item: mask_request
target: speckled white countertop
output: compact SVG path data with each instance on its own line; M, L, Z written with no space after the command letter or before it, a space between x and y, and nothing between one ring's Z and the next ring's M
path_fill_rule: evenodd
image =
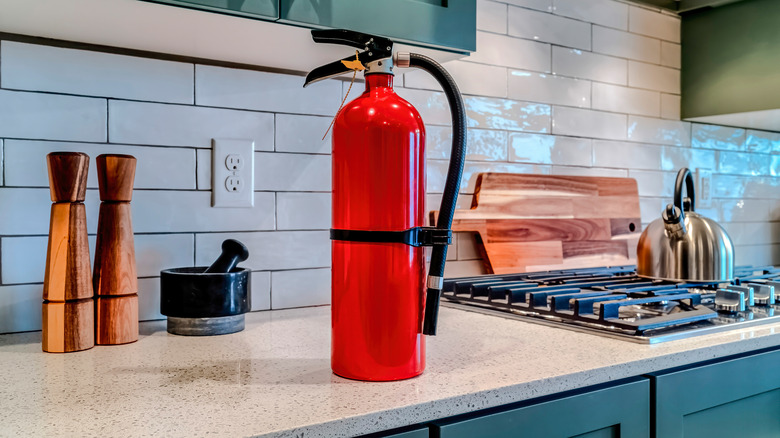
M245 332L217 337L182 337L167 334L164 321L141 323L141 340L131 345L102 347L71 354L42 354L39 332L0 336L0 436L203 436L209 434L224 436L276 435L281 436L350 436L403 426L733 354L780 345L780 324L654 345L644 345L448 308L441 310L439 335L428 340L427 369L421 377L399 382L369 383L346 380L333 375L329 368L329 307L319 307L248 314Z

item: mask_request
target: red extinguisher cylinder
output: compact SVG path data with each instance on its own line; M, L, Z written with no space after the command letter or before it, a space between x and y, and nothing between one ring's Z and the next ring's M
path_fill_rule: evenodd
M385 243L332 240L332 370L339 376L360 380L382 381L406 379L421 374L425 367L425 340L421 330L425 291L425 257L423 248L400 243ZM367 74L365 92L342 109L335 119L332 137L332 226L335 230L402 231L424 225L425 205L425 130L421 117L414 107L395 93L392 74Z

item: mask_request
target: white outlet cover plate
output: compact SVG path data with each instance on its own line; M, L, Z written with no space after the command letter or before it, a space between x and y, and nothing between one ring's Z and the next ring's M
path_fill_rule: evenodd
M712 205L712 173L711 169L698 168L696 169L695 200L695 207L710 208Z
M254 203L254 141L249 139L212 139L212 207L253 207ZM233 158L237 155L244 163L237 169L228 168L227 159L229 155ZM229 178L233 184L230 190L226 183ZM233 190L236 186L235 181L239 182L237 189Z

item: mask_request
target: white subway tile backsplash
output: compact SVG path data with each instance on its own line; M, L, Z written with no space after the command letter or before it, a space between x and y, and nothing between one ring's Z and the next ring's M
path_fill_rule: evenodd
M609 55L653 63L659 63L661 59L660 41L656 39L646 37L622 31L593 25L593 51Z
M771 172L771 156L768 155L721 151L718 155L719 159L718 171L723 174L758 175L769 175ZM778 176L775 172L774 176Z
M670 201L664 198L658 198L640 197L640 210L641 220L643 224L648 224L657 219L661 218L661 214L665 205Z
M477 35L477 51L462 60L466 61L505 67L543 72L550 72L550 57L551 45L508 36L479 31Z
M612 83L626 85L628 80L628 73L627 60L580 50L554 46L552 49L552 72L555 74L577 78L588 79L595 81Z
M716 149L737 151L745 149L746 129L728 127L715 125L709 125L694 123L691 126L691 147L698 148Z
M502 131L471 128L467 130L467 150L466 159L470 161L506 161L507 157L507 131ZM426 157L432 159L449 159L452 146L452 129L448 127L436 126L428 126L426 129Z
M78 141L102 142L106 141L106 99L69 96L30 92L0 90L0 137Z
M194 149L149 147L140 148L132 146L122 145L16 140L5 140L5 156L15 165L6 169L6 186L49 187L46 154L57 151L83 152L90 156L90 168L87 184L88 188L98 188L95 158L101 154L124 154L137 156L137 160L134 184L134 189L195 189L195 153Z
M772 132L752 130L748 129L746 135L746 140L745 142L746 150L750 152L765 153L780 154L780 132Z
M546 12L553 12L553 0L495 0L505 3L516 6L539 10Z
M273 230L275 225L274 193L258 192L254 193L254 206L250 208L211 208L211 193L207 191L167 191L163 190L147 191L134 192L132 207L134 232L139 233L198 232L217 231Z
M129 153L139 159L133 204L141 319L159 319L159 270L167 267L211 264L226 237L238 238L250 247L253 310L329 303L330 228L330 137L321 140L349 85L346 80L321 82L302 90L303 76L192 64L4 41L0 43L0 136L0 298L0 332L40 329L40 301L51 203L44 158L48 150L82 150L93 156L106 152ZM469 131L467 161L457 208L469 208L478 172L543 173L636 178L639 185L643 224L659 218L662 207L671 200L671 189L679 167L712 169L714 206L700 212L727 225L738 247L738 263L780 264L780 133L680 122L680 67L679 20L673 16L611 0L479 0L477 53L447 64L464 93ZM396 78L397 92L417 108L427 126L428 210L438 209L451 147L451 120L446 98L424 73L412 73L405 80ZM254 208L211 208L211 138L250 138L256 142L256 187ZM447 276L484 274L473 233L457 233L448 253ZM86 203L90 244L94 246L99 201L92 170ZM355 98L363 89L359 80L349 97Z
M461 179L460 192L469 194L474 193L476 180L479 173L486 172L521 173L540 174L550 174L550 166L532 164L502 163L470 162L466 161ZM432 193L439 193L443 192L449 161L428 160L427 167L427 192ZM432 209L439 208L434 206Z
M306 116L283 114L278 114L275 118L275 150L282 152L293 152L327 154L331 153L331 134L328 129L333 118L328 117ZM323 139L327 130L327 136Z
M252 272L251 277L251 289L250 293L251 303L251 311L258 311L271 309L271 272Z
M477 29L496 33L507 34L507 4L484 0L479 0L477 3L477 15L476 20Z
M455 80L461 93L465 94L485 96L506 97L507 93L506 74L506 68L460 61L447 62L445 66ZM404 74L404 83L406 87L436 90L441 90L440 86L432 76L426 72L419 70Z
M330 269L312 269L308 270L280 271L271 273L271 307L275 309L330 304L331 300L331 273Z
M720 217L723 222L768 222L770 219L770 201L760 200L738 199L740 200L724 200L720 202Z
M541 133L550 132L551 116L551 106L543 104L502 99L479 97L464 97L464 103L467 113L467 123L469 128L501 129L515 131L537 132Z
M296 230L329 229L331 226L331 193L287 193L281 192L276 194L277 222L277 230Z
M415 107L421 116L425 124L448 125L452 125L452 120L446 98L442 92L438 92L405 88L397 88L396 91L399 96L406 100ZM469 98L465 96L464 101L467 102Z
M196 266L209 266L221 252L221 244L226 239L236 239L246 245L249 250L249 258L240 266L254 270L274 270L316 268L330 267L330 243L328 231L277 231L275 232L217 233L197 234L196 239Z
M637 170L631 169L628 173L629 177L637 181L639 196L660 197L669 198L673 197L676 178L676 172L665 172L645 170Z
M661 118L666 119L676 120L680 120L681 116L680 115L681 97L678 95L676 95L661 93Z
M679 17L665 14L639 7L631 6L629 12L629 31L635 33L641 34L673 42L679 43L681 39L681 21Z
M176 267L191 266L194 259L194 243L192 234L174 234L158 235L136 235L134 239L137 273L138 277L148 277L159 276L160 270ZM0 240L0 246L3 256L0 272L3 284L43 283L48 241L48 236L25 236L23 237L5 237ZM91 255L94 254L95 238L93 234L90 238Z
M0 235L48 235L51 204L50 192L48 188L14 188L2 187L0 191ZM87 214L87 226L89 231L93 233L96 231L99 198L97 190L87 190L85 205Z
M592 88L592 105L593 109L615 112L658 117L660 114L660 93L652 91L629 88L615 85L598 83L593 83Z
M556 14L604 26L616 28L623 30L628 30L628 5L612 0L590 0L586 1L578 0L554 0L553 12Z
M661 170L676 171L683 167L687 167L693 169L698 168L702 168L714 170L716 167L716 152L711 150L706 150L672 146L666 146L662 148L661 161Z
M628 176L628 171L624 169L603 168L593 167L580 167L558 166L553 166L552 171L552 175L586 176L595 177L615 177L624 178Z
M509 161L545 164L581 166L592 166L592 139L539 134L511 133L509 147Z
M681 45L679 44L672 43L665 41L661 41L661 64L665 66L680 69L681 67Z
M274 142L274 115L266 113L177 105L133 102L111 100L109 104L109 141L113 143L124 143L146 145L186 146L190 147L210 148L212 138L252 139L255 143L255 151L272 151Z
M514 99L560 105L580 107L591 107L591 85L590 81L569 78L555 75L512 70L508 78L508 97Z
M766 222L725 222L722 224L735 245L743 246L744 245L762 245L770 243L778 243L780 236L772 230L774 224Z
M510 35L541 42L546 42L558 45L586 50L591 50L591 25L582 21L574 20L546 13L517 7L509 6L509 22L508 31Z
M160 312L160 278L146 278L138 280L138 285L139 289L138 293L139 319L141 321L157 320L166 318Z
M581 109L555 106L553 109L553 124L552 133L555 134L608 139L622 140L626 139L627 115Z
M43 284L34 284L35 285L0 286L0 333L16 332L41 330L42 306L42 298Z
M292 154L282 153L255 153L255 190L284 191L312 191L329 192L331 188L331 156L321 155Z
M304 78L297 76L211 66L196 65L196 105L303 114L312 114L334 116L341 101L341 83L337 81L322 81L303 88Z
M691 134L690 123L686 122L667 120L636 116L629 116L628 121L628 139L632 141L679 146L690 146L691 142Z
M662 148L658 146L644 145L632 143L600 140L594 140L593 145L593 162L595 166L602 167L608 167L655 170L660 168L662 151Z
M211 190L212 151L209 149L197 149L196 151L197 167L196 174L197 190Z
M3 57L0 66L0 84L3 88L95 96L100 96L139 100L193 104L194 100L194 64L105 53L7 41L1 41L0 48Z
M673 94L680 94L680 70L676 69L633 61L629 61L629 86L634 87L660 91Z

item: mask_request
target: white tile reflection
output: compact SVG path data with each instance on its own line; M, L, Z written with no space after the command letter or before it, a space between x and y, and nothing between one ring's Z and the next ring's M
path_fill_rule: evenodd
M748 151L753 152L780 154L780 132L771 132L752 130L747 130L745 145Z
M467 131L467 152L466 159L470 161L506 161L507 157L507 133L504 131L477 129L472 128ZM450 127L434 126L428 126L426 129L426 157L430 159L449 159L452 145L452 131Z
M701 148L731 150L744 150L744 146L746 137L746 129L694 123L692 124L691 145L695 148Z
M504 163L488 163L466 162L462 175L460 193L474 193L475 183L479 173L488 172L519 173L534 174L550 174L550 166L530 164ZM432 193L443 192L448 166L448 161L433 160L429 160L427 170L427 191Z
M590 166L592 162L592 140L588 139L538 134L512 133L509 139L509 161L545 164L584 166Z
M634 141L649 143L679 146L690 146L691 142L690 135L690 123L686 122L667 120L636 116L629 116L628 123L628 139Z
M469 127L474 127L494 129L500 129L542 133L550 132L551 114L551 109L550 105L502 99L479 97L466 97L464 101L467 113L467 122Z

